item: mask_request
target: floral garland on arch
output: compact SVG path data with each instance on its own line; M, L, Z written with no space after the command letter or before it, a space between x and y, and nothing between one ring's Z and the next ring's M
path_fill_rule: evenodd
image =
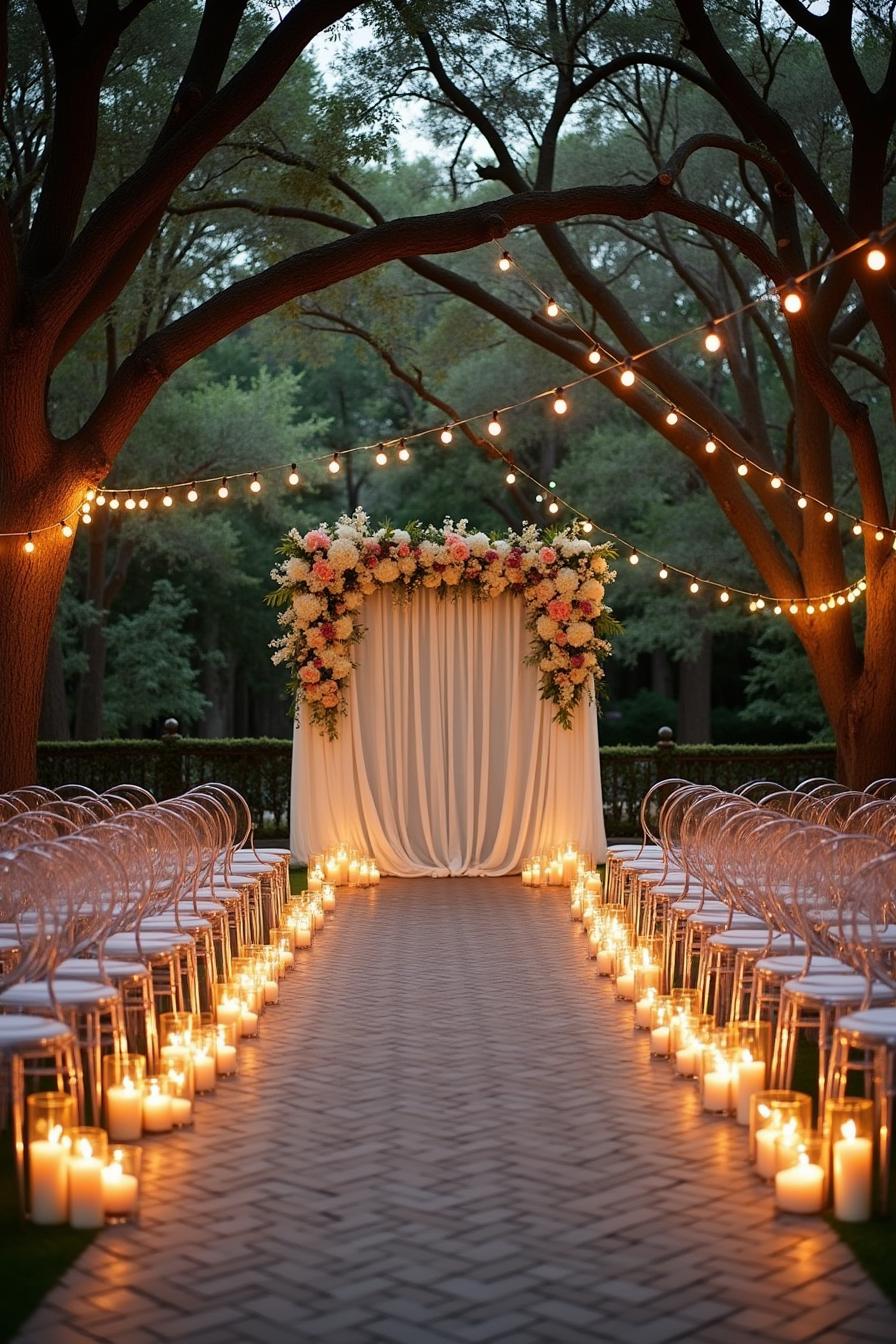
M533 639L527 663L538 667L541 698L556 705L555 721L570 729L573 712L585 694L593 701L596 681L603 677L602 661L611 651L609 636L620 630L604 603L605 586L616 577L608 562L614 556L608 545L593 546L574 527L543 533L533 525L492 537L470 529L467 521L446 519L441 527L410 523L405 530L384 526L372 530L367 515L360 508L331 527L324 523L304 534L292 528L279 549L285 558L271 571L277 586L267 601L286 608L278 618L286 633L272 642L274 664L289 664L297 718L303 704L309 708L311 721L333 740L338 734L338 718L347 711L348 684L353 668L352 649L364 636L360 615L364 599L382 588L392 587L396 601L407 600L418 586L454 596L465 589L478 598L495 598L507 590L520 595L526 604L526 623Z

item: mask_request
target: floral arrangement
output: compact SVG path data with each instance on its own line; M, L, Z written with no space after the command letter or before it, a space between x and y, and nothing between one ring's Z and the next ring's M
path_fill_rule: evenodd
M286 633L272 642L274 663L289 664L297 718L304 703L313 722L332 739L337 736L339 716L346 712L348 685L354 665L352 651L365 634L360 617L365 598L390 585L397 600L406 600L418 586L453 595L465 589L480 598L494 598L508 590L524 599L532 646L527 662L538 667L541 697L556 705L555 720L564 728L571 727L573 711L586 693L593 700L596 681L603 677L602 660L612 651L608 638L619 629L604 603L605 586L616 577L608 565L613 553L607 545L595 546L580 535L578 526L543 534L533 525L495 537L470 530L467 521L446 518L441 528L412 523L405 530L384 526L374 530L360 508L331 527L324 523L304 534L291 529L280 548L284 558L271 572L277 586L268 601L285 608L278 618Z

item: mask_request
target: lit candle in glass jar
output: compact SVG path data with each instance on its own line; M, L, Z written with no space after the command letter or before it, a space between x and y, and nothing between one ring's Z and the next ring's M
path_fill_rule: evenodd
M66 1221L68 1201L68 1171L69 1149L62 1125L56 1125L48 1130L46 1139L32 1139L28 1146L31 1221L39 1225L55 1225Z
M92 1143L86 1138L76 1140L68 1161L69 1223L74 1228L89 1229L103 1226L104 1216L102 1175L104 1162L94 1154Z
M824 1200L824 1167L810 1161L809 1153L804 1151L799 1153L796 1164L779 1169L775 1175L775 1202L782 1211L804 1214L821 1212Z
M833 1143L833 1180L834 1216L841 1221L859 1222L869 1220L871 1213L872 1171L873 1144L871 1139L857 1136L856 1121L848 1120L841 1125L841 1137Z

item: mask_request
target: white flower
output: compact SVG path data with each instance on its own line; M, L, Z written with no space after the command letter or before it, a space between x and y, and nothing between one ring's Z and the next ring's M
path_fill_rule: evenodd
M574 647L580 647L588 643L593 638L593 631L591 625L583 621L577 621L570 624L567 628L567 638L570 645Z
M490 547L490 543L486 534L479 532L471 535L467 539L472 554L477 557L482 557Z
M509 540L499 539L494 544L492 548L495 550L502 559L507 556L512 548L512 544Z
M301 627L306 627L316 620L325 609L325 603L321 598L313 594L299 591L293 596L292 603L293 618L296 624Z
M342 616L334 622L334 629L337 640L346 640L350 639L354 629L354 625L352 619L348 616Z
M556 622L546 615L542 615L536 622L536 629L539 637L545 642L550 642L556 633L558 628Z
M572 569L568 567L564 567L559 570L555 578L556 587L558 592L563 595L567 595L571 593L578 587L579 579L578 574Z
M424 540L420 543L419 550L419 557L421 565L429 567L435 562L439 552L439 547L432 540Z
M307 561L298 557L294 557L287 560L284 567L286 579L291 583L299 583L304 581L310 572L310 567Z
M334 659L331 670L334 678L341 680L347 679L351 673L352 667L351 661L347 657L339 656Z
M391 539L393 543L398 545L403 544L410 544L411 538L409 532L399 529L394 529Z
M359 559L359 551L356 545L348 538L338 538L331 546L327 554L327 560L336 570L341 572L355 566Z

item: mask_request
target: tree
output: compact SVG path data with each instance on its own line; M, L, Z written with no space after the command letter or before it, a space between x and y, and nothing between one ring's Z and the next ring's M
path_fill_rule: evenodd
M396 2L380 7L374 43L350 57L354 91L367 82L371 103L412 98L427 106L432 139L453 148L444 189L456 198L487 200L497 190L555 196L575 182L609 177L613 185L591 201L595 221L534 220L534 235L516 248L589 332L617 357L632 356L661 399L605 381L607 389L694 465L757 569L764 590L782 598L831 595L859 576L850 549L867 577L865 634L849 606L786 615L806 652L838 742L841 776L855 784L896 771L896 600L891 471L896 315L892 272L872 274L861 249L805 280L803 310L789 315L762 304L749 307L724 328L727 379L700 356L686 367L673 351L652 349L665 338L773 291L882 228L892 212L893 132L896 115L896 50L890 5L833 3L823 15L796 0L732 3L516 3L499 8L474 0L445 8ZM416 255L402 261L416 276L466 301L581 371L587 347L577 327L550 323L522 289L497 292L477 263L440 264ZM347 180L321 170L340 206L308 209L289 200L216 199L213 207L319 224L353 238L387 218L373 179ZM857 543L850 525L831 526L820 507L798 508L799 491L825 502L837 498L867 522ZM625 275L632 256L646 251L654 261L655 283L636 290ZM257 154L296 165L292 148L257 142ZM740 455L766 468L743 479L735 473ZM704 430L733 451L706 455ZM674 427L664 420L669 404L683 412ZM779 473L798 489L775 488Z

